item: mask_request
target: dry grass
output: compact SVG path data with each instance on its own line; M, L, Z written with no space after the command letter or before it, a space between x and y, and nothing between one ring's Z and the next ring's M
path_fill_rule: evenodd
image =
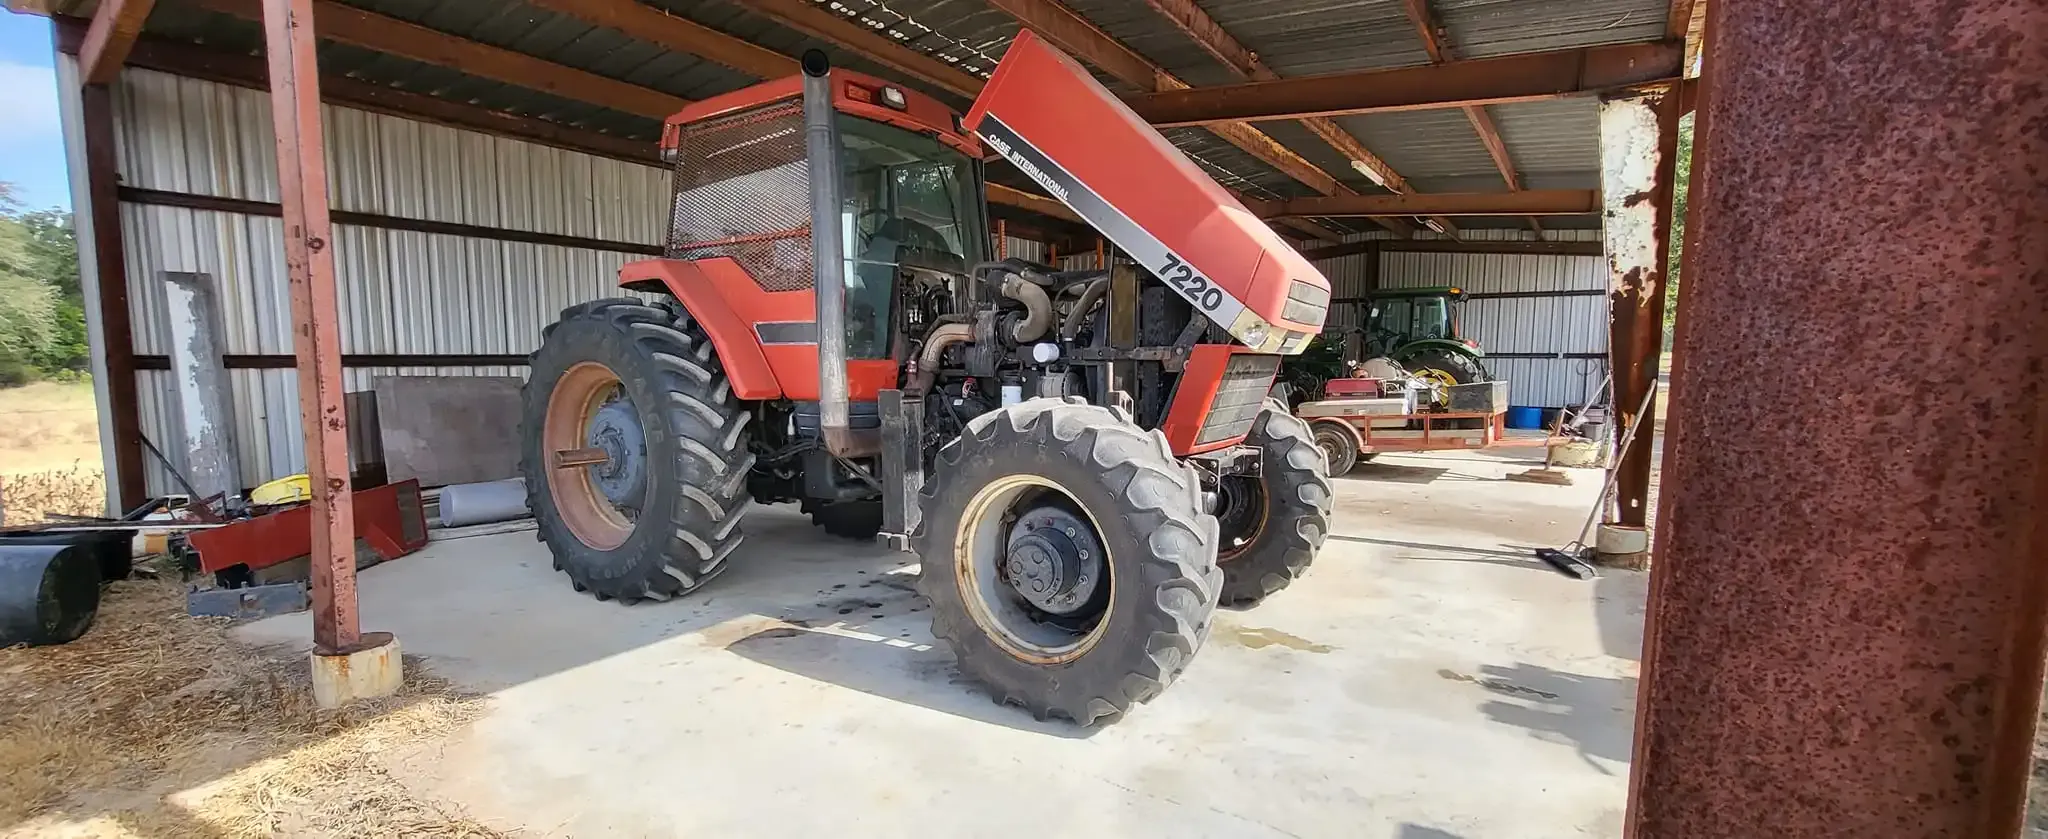
M489 828L415 796L383 769L377 755L432 741L474 719L482 705L408 662L406 684L398 696L329 713L313 707L304 655L242 647L227 636L228 621L185 616L182 587L172 582L128 581L112 585L95 626L83 639L61 647L0 649L0 784L0 838L123 837L398 836L481 837L499 835Z
M9 474L0 474L0 525L22 524L43 521L49 514L98 515L103 513L105 501L104 476L100 470L75 465L67 469Z
M67 469L77 463L92 467L100 463L98 419L91 384L87 382L58 383L47 382L0 390L0 475Z
M96 515L103 512L104 486L98 442L98 420L90 382L42 383L0 390L0 510L0 525L40 522L47 514Z

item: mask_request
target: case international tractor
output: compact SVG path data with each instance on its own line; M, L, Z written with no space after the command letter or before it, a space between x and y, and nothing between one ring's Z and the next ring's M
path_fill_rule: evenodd
M1312 266L1064 54L1022 32L964 119L933 98L863 74L831 70L821 52L803 56L803 73L693 104L666 121L661 149L674 168L668 256L624 266L620 285L642 296L575 305L545 332L526 386L522 466L539 533L577 589L619 601L665 600L697 590L736 560L748 503L799 502L828 532L916 551L936 633L997 700L1086 724L1119 716L1174 681L1204 641L1217 605L1249 605L1284 587L1308 567L1327 534L1332 493L1308 426L1265 398L1282 356L1300 352L1323 325L1330 287ZM1135 265L1079 272L990 257L981 162L984 148L999 153L1102 233Z

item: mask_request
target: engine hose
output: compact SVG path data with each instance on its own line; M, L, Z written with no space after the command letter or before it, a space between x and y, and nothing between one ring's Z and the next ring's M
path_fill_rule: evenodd
M1060 336L1065 343L1073 341L1088 318L1091 309L1104 295L1108 289L1109 278L1102 278L1089 283L1067 316L1061 327Z
M972 341L972 327L965 324L947 324L934 329L928 334L918 359L918 369L910 383L909 391L920 394L928 392L934 383L945 350L951 346Z
M1013 326L1011 338L1021 344L1035 341L1044 335L1052 325L1053 316L1050 300L1044 289L1020 276L1013 275L1001 285L1000 290L1003 295L1023 304L1027 310L1027 317Z

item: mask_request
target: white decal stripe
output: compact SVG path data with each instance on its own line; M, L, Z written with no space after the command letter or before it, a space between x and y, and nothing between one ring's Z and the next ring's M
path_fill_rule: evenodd
M1209 318L1230 330L1235 338L1257 349L1277 340L1270 326L1264 327L1265 340L1252 340L1245 334L1267 322L1250 312L1243 302L1202 274L1189 261L1181 257L991 113L986 113L977 132L996 150L1062 202Z

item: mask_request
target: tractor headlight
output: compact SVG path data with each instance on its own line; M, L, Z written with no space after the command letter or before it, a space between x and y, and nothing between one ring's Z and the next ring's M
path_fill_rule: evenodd
M902 89L892 86L883 86L879 92L881 101L890 108L904 111L907 107L907 97Z

